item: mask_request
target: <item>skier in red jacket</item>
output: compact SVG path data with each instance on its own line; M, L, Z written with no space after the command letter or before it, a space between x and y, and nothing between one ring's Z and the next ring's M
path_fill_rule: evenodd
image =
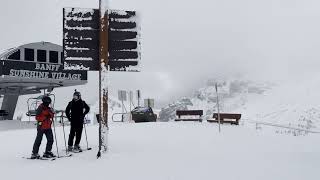
M52 109L48 106L51 104L51 98L48 96L44 96L42 99L42 104L38 107L36 111L37 129L37 134L33 147L32 156L31 154L31 159L36 159L40 158L40 155L38 154L39 148L40 147L43 135L44 134L46 135L47 141L45 153L44 152L43 157L49 158L56 157L51 151L54 140L53 139L53 135L51 127L53 116L54 118L54 113Z

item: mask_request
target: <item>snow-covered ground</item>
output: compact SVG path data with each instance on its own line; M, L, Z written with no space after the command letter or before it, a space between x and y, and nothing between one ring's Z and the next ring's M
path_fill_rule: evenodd
M319 141L320 135L316 134L311 134L304 136L281 135L260 130L258 131L249 126L233 126L223 125L220 135L216 124L188 122L158 122L137 124L131 123L111 123L109 138L110 150L100 159L96 159L98 139L98 127L94 125L87 128L89 145L93 150L77 154L72 157L52 161L28 160L21 157L30 155L32 146L36 133L35 129L0 131L0 140L1 144L0 153L0 179L20 180L25 179L40 180L75 179L79 180L98 179L134 180L192 180L196 179L207 180L217 179L222 180L295 180L318 180L320 176L319 170L320 154L320 145ZM61 155L64 147L63 134L61 127L57 128L58 142ZM84 134L83 133L82 147L86 148ZM45 145L45 140L43 140L42 149ZM52 150L55 152L55 145ZM66 131L70 130L67 126Z

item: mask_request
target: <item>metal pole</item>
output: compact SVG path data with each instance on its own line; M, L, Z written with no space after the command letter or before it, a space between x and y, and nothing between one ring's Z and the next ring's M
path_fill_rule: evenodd
M60 158L58 148L57 138L56 135L55 122L54 122L57 118L56 114L54 118L52 118L52 119L54 131L55 144L56 144L57 157ZM52 109L53 112L55 112L54 108L55 102L55 96L53 95L54 98L51 109ZM48 98L50 96L48 93ZM45 92L45 90L43 91ZM45 97L45 93L44 94Z
M88 141L86 128L87 118L85 118L85 123L83 125L84 127L86 140L87 150L91 150L93 148L89 148Z
M66 142L65 132L64 121L63 117L64 113L62 111L61 118L60 118L63 128L63 132L65 145L66 151L66 155L68 155L68 150Z
M124 113L124 104L123 97L121 101L122 105L122 113Z
M140 90L137 90L137 95L138 103L138 107L140 107L140 98L141 94L140 96Z
M122 114L125 114L124 113L124 107L123 96L121 101L122 105ZM122 115L122 117L121 121L124 122L124 116Z
M57 157L60 158L58 148L57 138L56 135L55 124L54 119L52 119L54 130L55 143L56 145ZM55 118L56 120L56 117Z
M132 105L131 107L132 103L133 93L132 91L129 91L129 95L130 107L129 117L129 121L132 121L131 110L132 112Z
M217 97L217 102L218 116L219 131L219 134L221 132L220 121L220 113L219 102L218 87L216 82L215 86Z

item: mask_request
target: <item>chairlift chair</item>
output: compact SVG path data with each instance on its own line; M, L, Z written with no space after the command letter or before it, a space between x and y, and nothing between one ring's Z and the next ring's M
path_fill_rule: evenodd
M36 115L36 111L38 107L42 102L42 98L45 96L53 97L53 100L51 104L52 104L51 106L54 110L55 99L55 95L51 93L49 93L47 94L41 95L37 97L33 97L28 99L27 102L28 108L28 112L26 114L29 118L29 122L31 122L31 117L37 116Z

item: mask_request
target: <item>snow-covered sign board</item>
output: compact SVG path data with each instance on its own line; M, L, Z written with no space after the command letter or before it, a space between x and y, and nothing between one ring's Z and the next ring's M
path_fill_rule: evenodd
M70 8L63 8L63 41L64 63L64 68L70 70L99 70L99 11L92 9Z
M141 53L140 32L140 28L139 19L136 12L134 11L112 10L108 10L108 14L109 40L108 45L109 43L109 67L111 71L139 71L139 62L141 58Z
M100 69L99 60L99 9L93 9L69 8L64 8L63 13L63 30L64 38L63 36L64 50L64 65L65 69L74 70L91 70L95 71ZM135 72L139 71L138 63L141 57L140 44L140 27L138 21L137 15L135 11L108 10L108 55L109 62L108 66L110 71L131 71Z
M127 99L127 92L123 90L119 90L118 93L118 99L121 101L126 101Z

